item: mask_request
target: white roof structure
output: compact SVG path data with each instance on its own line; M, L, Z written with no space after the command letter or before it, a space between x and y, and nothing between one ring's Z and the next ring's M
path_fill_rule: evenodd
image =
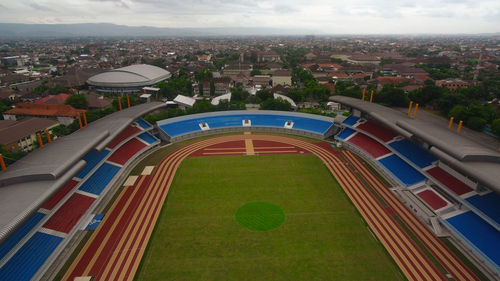
M227 94L221 95L216 97L212 99L211 104L216 106L217 105L219 104L221 100L226 100L230 101L231 99L231 93L229 93Z
M174 102L180 105L182 105L188 107L192 107L196 101L195 99L190 97L181 95L177 95L175 99L174 98Z
M170 71L152 65L142 64L138 64L112 70L92 76L87 81L88 84L99 87L128 87L149 86L161 81L165 80L171 77Z
M274 93L273 95L274 99L281 98L284 100L288 101L291 104L292 108L296 108L297 106L294 101L290 98L286 96L279 94Z

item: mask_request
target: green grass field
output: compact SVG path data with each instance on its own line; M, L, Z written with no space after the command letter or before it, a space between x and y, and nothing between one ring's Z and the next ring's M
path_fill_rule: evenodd
M397 267L380 243L375 240L362 219L332 175L319 159L311 154L297 155L202 157L185 159L178 171L135 280L346 280L404 280ZM240 207L249 202L266 202L281 207L286 217L280 226L268 231L253 231L243 227L235 218L235 214Z

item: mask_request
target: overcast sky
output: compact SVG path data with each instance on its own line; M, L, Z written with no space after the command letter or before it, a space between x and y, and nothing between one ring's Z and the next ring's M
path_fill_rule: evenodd
M316 33L341 34L398 34L421 33L479 33L500 32L500 0L402 0L398 1L388 0L371 1L365 0L277 0L273 1L259 0L0 0L0 22L19 23L107 23L136 26L175 27L264 27L312 30Z

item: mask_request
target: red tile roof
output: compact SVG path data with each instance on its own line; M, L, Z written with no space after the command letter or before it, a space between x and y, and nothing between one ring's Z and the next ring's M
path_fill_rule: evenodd
M35 103L40 104L64 104L66 100L70 95L70 94L65 93L61 93L57 95L50 95L35 101Z
M4 114L19 115L44 116L59 117L59 116L70 117L74 117L81 113L86 111L84 110L76 109L69 105L61 104L40 104L18 103L15 108L4 112Z

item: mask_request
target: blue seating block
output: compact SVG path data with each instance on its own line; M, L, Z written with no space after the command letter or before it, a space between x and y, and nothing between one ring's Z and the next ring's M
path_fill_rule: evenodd
M150 134L146 132L143 133L138 136L141 140L142 140L146 142L151 145L152 144L158 141L158 139L157 139Z
M145 120L139 119L137 120L136 121L136 122L139 126L145 130L150 129L148 128L152 128L152 125L151 125L147 122Z
M452 217L446 220L453 228L472 244L495 264L499 267L500 265L500 232L483 220L477 215L471 211Z
M11 235L0 245L0 260L13 248L15 247L17 243L23 239L46 215L38 212L34 214L26 221Z
M500 225L500 195L494 192L491 192L485 195L477 195L467 198L466 200L493 220ZM500 241L497 242L500 243Z
M120 169L120 167L109 163L104 163L87 179L86 179L84 183L80 186L79 190L80 190L98 195L103 191L112 179Z
M346 139L355 133L356 131L352 129L346 127L337 137L337 139L344 140Z
M387 157L380 159L379 162L385 167L396 177L404 184L408 186L424 181L427 178L399 157L394 154Z
M358 121L361 118L353 116L352 115L348 117L348 118L343 121L343 125L344 124L351 126L355 125Z
M309 118L294 116L275 115L267 114L256 114L248 115L235 115L213 116L208 117L191 119L168 124L161 125L160 128L172 137L194 132L201 131L199 124L203 123L207 123L209 127L213 129L231 127L241 127L244 119L251 120L251 126L274 127L283 128L287 121L291 121L294 123L293 128L294 129L309 131L315 133L323 134L334 124L331 122Z
M426 150L406 139L400 141L396 141L389 144L391 147L403 155L409 160L418 166L418 167L423 168L428 166L432 164L432 162L437 161L437 158L431 154Z
M0 280L5 281L29 281L35 274L57 247L64 238L40 232L37 232L24 244L0 270Z
M91 151L85 155L82 159L86 161L87 163L85 167L76 175L76 177L81 179L85 177L91 170L109 154L109 150L105 149L98 153L94 151Z

